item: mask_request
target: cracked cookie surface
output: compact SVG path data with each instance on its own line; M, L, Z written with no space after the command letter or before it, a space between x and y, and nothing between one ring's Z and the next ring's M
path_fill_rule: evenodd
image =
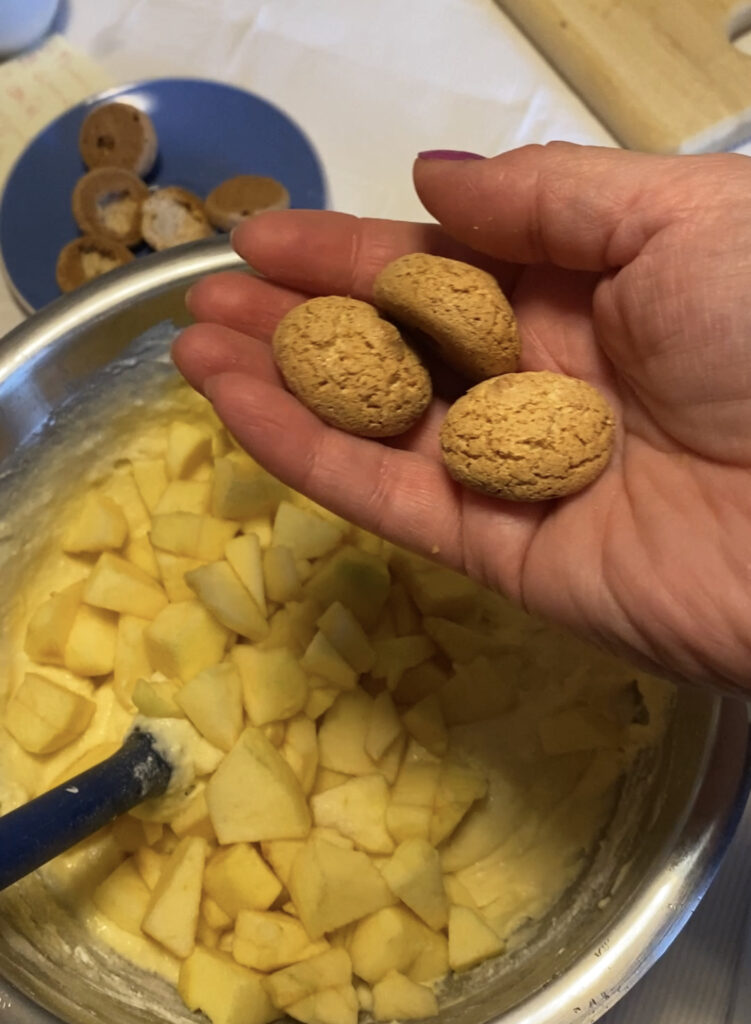
M441 430L441 445L445 463L452 478L469 488L495 497L528 502L563 497L579 491L598 477L609 461L614 443L615 423L613 412L601 393L584 381L547 371L517 373L485 380L471 389L450 408Z
M385 437L401 434L417 421L431 400L432 390L429 374L416 354L405 341L395 326L380 318L376 309L368 303L344 297L332 296L314 298L294 308L282 318L276 329L272 344L275 360L287 386L299 400L326 422L347 432L367 437Z
M401 257L386 266L376 278L373 291L376 305L399 322L425 333L435 342L444 361L472 380L479 380L514 371L518 365L520 345L514 313L495 278L478 268L459 261L423 253L413 253Z

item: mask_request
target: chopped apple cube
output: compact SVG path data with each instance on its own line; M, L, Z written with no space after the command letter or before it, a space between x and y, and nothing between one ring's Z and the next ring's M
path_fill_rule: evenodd
M70 671L83 676L104 676L112 672L114 668L118 630L117 617L114 613L82 603L76 612L65 647L64 656L64 664Z
M242 730L243 720L242 685L235 666L225 663L221 663L203 670L183 684L175 698L178 705L209 742L227 752L235 743Z
M242 524L242 533L248 535L255 535L259 542L261 549L264 549L270 546L272 534L272 525L269 516L265 515L259 515L246 520Z
M111 826L111 831L113 839L120 849L127 853L135 853L145 842L143 826L140 821L126 813L115 819Z
M429 1018L438 1014L438 1004L434 993L430 988L413 981L404 975L392 970L373 986L373 1016L376 1021L385 1021Z
M439 757L446 753L448 746L448 734L442 713L440 700L438 694L433 694L424 698L413 707L403 714L402 719L405 727L412 737L431 753Z
M389 785L393 785L395 782L401 769L402 757L407 744L407 736L403 733L394 740L381 757L377 760L376 764L378 772L383 776Z
M198 568L205 563L197 559L172 554L172 553L155 549L155 558L164 589L170 602L177 602L195 599L195 594L185 580L186 573Z
M148 529L150 524L149 512L142 499L130 468L118 468L103 486L102 493L117 504L125 518L130 536L135 537L143 535Z
M93 901L98 910L121 928L134 934L141 934L141 925L151 898L151 891L143 880L132 857L124 861L94 889Z
M338 524L322 518L313 512L298 507L286 500L279 503L274 519L272 539L272 545L290 548L295 558L313 558L320 557L334 550L342 540L343 530Z
M238 963L264 972L275 971L309 957L306 951L312 948L316 949L315 955L326 951L326 947L318 948L321 944L313 944L299 921L285 913L249 910L241 910L238 914L234 932L233 955Z
M147 535L143 535L128 541L123 549L123 555L127 560L145 572L155 580L161 580L161 573L153 547Z
M411 706L433 693L440 691L449 679L449 673L432 659L405 671L402 675L393 693L393 699L398 704Z
M338 550L329 561L313 575L306 585L306 594L326 607L338 601L352 612L366 631L371 630L376 624L389 594L390 578L388 569L381 558L367 553L351 545L345 545Z
M376 641L374 645L376 660L371 672L374 678L384 678L390 692L396 689L404 672L431 658L436 652L435 644L424 633L412 636L392 637Z
M403 733L403 726L395 707L391 696L388 691L383 691L373 700L372 711L365 739L365 749L367 753L374 761L378 761L392 744Z
M397 843L414 838L428 839L430 835L430 828L433 816L433 812L430 806L422 806L404 803L392 803L387 807L385 819L386 826L390 834Z
M209 816L204 783L198 783L185 802L181 805L179 810L170 820L170 827L178 838L186 836L197 836L213 842L217 839Z
M139 874L150 891L154 889L158 883L167 861L167 855L160 853L148 846L141 846L134 854L133 860ZM145 906L143 912L145 915Z
M293 863L297 855L304 846L305 841L301 839L292 839L290 840L269 840L261 843L262 854L271 866L275 874L287 888Z
M261 649L287 648L301 657L315 633L315 621L321 611L316 603L308 600L300 602L289 602L275 613L270 620L270 632L268 637L256 646Z
M36 754L50 754L69 744L86 730L96 709L94 701L36 673L26 673L20 685L12 695L5 709L3 724L7 730L26 751Z
M423 926L417 954L410 968L405 972L412 981L424 983L436 981L443 978L448 972L449 968L448 957L448 944L446 936L440 932L436 932L426 926Z
M201 465L211 460L212 450L212 434L209 428L182 421L172 421L168 429L167 444L165 456L165 466L168 478L172 480L189 478Z
M505 944L479 914L469 907L463 906L452 906L449 913L448 934L449 966L455 971L467 970L485 960L502 953L505 948Z
M446 926L448 919L448 903L443 882L439 855L427 840L411 839L401 843L391 858L382 868L383 877L392 891L431 928L438 930Z
M263 573L265 586L270 600L282 603L299 599L302 595L302 583L293 552L290 548L276 545L272 545L264 550L262 561Z
M307 796L311 791L314 785L318 764L318 755L317 736L314 723L303 714L291 718L287 725L284 741L280 749L281 754L293 770L299 781L303 791Z
M267 989L274 1005L283 1010L302 999L324 990L350 984L352 976L352 964L349 956L344 949L332 949L274 972L267 977Z
M305 928L312 939L318 939L326 933L394 902L391 892L378 871L363 852L345 849L314 835L305 845L294 860L288 884L289 893Z
M184 681L196 675L204 669L221 661L229 638L229 631L214 618L199 601L187 601L170 604L161 611L145 631L144 638L149 659L154 668L169 677L176 677Z
M313 675L324 678L331 684L343 690L353 690L357 683L357 673L350 665L338 652L320 629L314 636L307 648L300 663L305 670Z
M466 663L479 656L486 655L495 656L504 649L504 645L494 633L468 627L444 618L429 616L423 618L423 629L453 663Z
M319 729L319 760L322 766L351 775L372 774L376 771L376 766L365 750L365 741L372 712L373 700L363 690L358 689L342 694L324 716Z
M207 799L212 822L220 843L251 842L267 839L304 838L310 830L310 814L304 794L293 771L275 748L256 727L244 730L237 742L219 766L207 785Z
M240 520L246 520L252 517L264 515L274 509L287 490L284 485L268 474L246 454L236 452L215 460L213 485L211 495L211 508L214 515L221 518Z
M413 635L419 632L421 628L421 618L403 583L397 582L392 585L389 600L395 631L397 636Z
M199 837L186 837L180 841L167 862L158 883L153 891L142 924L142 930L160 943L176 956L184 958L193 953L201 899L202 881L207 848L206 841Z
M119 556L109 553L103 553L99 558L85 584L83 599L88 604L115 612L153 619L167 604L167 597L159 583L141 569Z
M115 501L105 495L93 492L87 495L83 505L76 518L69 526L62 540L62 549L67 552L77 554L88 554L121 549L128 536L128 524L121 508Z
M140 713L148 717L159 718L185 718L183 711L175 700L180 685L178 680L162 678L161 674L156 674L149 679L139 679L136 683L132 696L132 701Z
M208 896L204 896L201 905L201 915L206 921L209 926L220 932L230 929L233 925L233 918L223 910L215 900Z
M282 892L282 885L254 847L244 843L238 843L220 851L211 858L206 866L203 883L206 892L233 920L241 910L267 910Z
M454 620L459 620L471 614L477 605L478 595L481 591L477 585L466 577L454 571L424 563L420 565L412 560L413 569L407 572L405 582L412 598L423 615L443 617Z
M310 804L315 825L334 828L343 835L351 838L359 848L369 853L388 854L394 852L394 843L386 828L386 810L389 800L388 786L381 775L370 775L350 779L342 785L312 796Z
M83 595L84 581L79 581L52 595L34 612L28 624L25 642L25 651L31 659L41 663L59 665L63 664L66 644Z
M258 606L227 561L218 561L195 569L187 573L184 579L216 619L229 629L251 640L262 640L269 634L269 627Z
M341 785L348 781L349 777L348 775L325 768L319 766L312 792L315 793L320 793Z
M154 518L182 513L198 516L205 516L209 510L211 490L211 482L206 480L174 480L169 482L157 503L152 514Z
M420 948L423 926L411 912L401 905L383 908L357 922L348 945L354 973L371 984L381 979L391 970L407 971L411 966Z
M285 1007L285 1013L304 1024L357 1024L359 1004L356 992L352 984L324 989Z
M436 847L447 838L459 824L475 801L483 798L487 791L487 779L476 769L449 761L443 761L436 791L429 837L432 844Z
M140 495L149 513L153 514L168 484L166 469L164 459L151 459L147 460L139 460L132 463L133 476Z
M261 546L258 537L255 533L249 533L235 537L227 543L225 550L225 557L257 605L264 619L268 616L268 611L266 599Z
M369 672L375 662L375 653L365 632L357 619L350 610L336 600L317 621L319 629L347 663L358 673Z
M293 654L287 649L260 650L249 645L237 645L232 649L231 658L239 673L242 683L245 706L252 725L260 726L277 720L290 718L304 709L308 696L307 678Z
M306 716L312 720L316 720L330 708L341 692L337 687L326 687L316 687L310 690L304 710ZM309 684L313 684L312 678Z
M267 994L262 975L240 965L222 952L197 946L193 952L181 965L178 986L180 996L191 1011L202 1010L213 1024L269 1024L279 1016Z
M226 545L233 537L237 531L237 523L211 516L180 511L154 515L150 536L151 542L154 547L180 556L193 558L205 562L214 562L222 559Z

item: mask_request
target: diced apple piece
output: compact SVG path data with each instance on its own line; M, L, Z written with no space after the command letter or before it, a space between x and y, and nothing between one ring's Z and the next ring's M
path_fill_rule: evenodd
M433 694L424 698L413 707L403 714L402 719L404 726L411 736L415 739L431 753L439 757L446 753L448 746L448 735L441 709L441 705L438 695Z
M453 663L466 663L481 655L495 655L504 649L505 645L496 635L456 623L448 619L426 615L423 620L423 629Z
M197 559L172 554L172 553L155 549L155 559L157 563L161 580L169 601L175 603L196 598L194 592L185 581L185 574L199 567L205 563Z
M281 754L293 770L299 781L303 791L307 796L311 791L314 785L318 764L318 750L316 729L314 723L303 714L291 718L287 725L284 741L280 749Z
M287 648L297 655L302 655L315 634L315 621L320 614L320 608L315 602L306 600L301 602L289 602L275 613L270 620L270 632L268 637L256 646L260 649Z
M141 497L149 512L153 514L168 484L165 464L163 459L136 460L131 466L135 482Z
M347 948L351 958L353 972L371 984L381 979L392 969L406 972L411 966L420 948L424 926L404 907L400 905L383 908L357 922Z
M322 766L353 775L372 774L376 771L376 766L365 750L365 742L372 712L373 700L363 690L357 689L350 692L344 692L324 716L319 729L319 760Z
M24 749L33 754L50 754L69 744L86 730L96 709L94 701L36 673L26 673L20 685L12 695L5 709L3 721L4 726Z
M369 672L375 662L375 653L365 632L354 614L340 602L336 600L317 621L319 629L347 663L358 673Z
M392 895L378 870L374 867L366 854L342 848L318 837L311 837L300 852L293 863L288 885L288 890L305 928L312 939L317 939L326 933L394 902Z
M390 578L388 569L381 558L369 554L351 545L345 545L306 583L306 593L325 607L338 601L352 612L367 632L375 626L389 594Z
M348 775L325 768L319 766L312 792L319 793L343 784L350 779Z
M413 981L404 975L392 970L373 986L373 1016L376 1021L385 1021L429 1018L438 1014L438 1004L435 995L431 989Z
M286 492L284 485L268 474L249 457L243 453L232 453L224 457L215 460L213 485L211 495L211 508L214 515L222 518L238 520L246 520L252 517L263 515L273 510Z
M242 685L235 666L225 663L221 663L203 670L183 684L175 698L178 705L209 742L227 752L235 743L242 730L243 720Z
M286 721L272 721L260 727L262 733L274 747L281 748L284 742L286 733Z
M220 932L230 929L233 925L233 918L223 910L215 900L208 896L204 896L201 905L201 915L206 921L209 926Z
M262 550L267 548L271 545L272 529L272 525L269 516L265 515L259 515L246 520L242 524L241 528L243 534L250 535L255 535L258 540Z
M412 598L423 615L438 616L454 620L460 620L470 614L476 607L480 588L466 577L453 571L424 563L408 573L405 581Z
M391 697L388 691L384 691L374 699L370 720L365 739L365 749L368 755L375 761L379 760L390 746L403 733L403 727Z
M114 613L82 603L76 612L65 647L64 656L64 664L70 671L83 676L104 676L112 672L114 668L118 628L117 617Z
M463 971L503 952L505 948L505 944L485 921L471 908L464 906L451 906L449 915L448 932L449 965L453 971Z
M212 857L206 866L203 884L206 892L233 920L241 910L267 910L282 892L282 885L254 847L240 842L220 851Z
M119 556L109 553L102 553L86 582L82 599L90 605L125 614L152 619L167 605L167 597L160 584L141 569Z
M407 736L402 732L390 745L381 757L376 761L377 770L385 779L389 785L393 785L397 778L401 768L402 758L404 752L407 744Z
M432 812L440 774L440 762L412 742L406 753L392 793L393 804L404 804L428 807Z
M300 662L301 667L311 674L325 679L331 684L343 690L353 690L357 683L357 673L351 666L339 653L320 629L314 636L307 648Z
M357 1024L359 1004L356 992L352 985L348 984L323 990L285 1007L285 1013L304 1024Z
M349 956L344 949L331 949L309 959L296 963L272 973L267 978L266 986L272 1001L276 1007L283 1010L302 999L324 990L350 984L352 976L352 964Z
M127 541L122 553L127 560L145 572L155 580L161 580L161 574L153 547L147 535L144 535Z
M476 769L449 761L443 761L436 791L429 838L432 844L436 847L453 832L475 801L483 798L487 791L487 779Z
M63 536L62 543L63 551L76 554L87 554L121 549L128 536L128 524L122 510L117 503L107 496L97 493L89 493L86 497L82 508Z
M155 548L180 556L193 558L205 562L214 562L222 559L226 545L234 536L237 531L237 523L231 521L193 513L177 511L176 512L154 515L150 535L151 543Z
M265 590L262 551L258 536L254 532L235 537L227 543L225 550L225 557L257 605L265 620L268 613Z
M391 803L387 809L385 821L389 832L397 843L414 838L428 839L433 813L431 807L408 804L401 804Z
M176 514L188 514L198 516L206 516L209 510L211 490L211 482L206 480L174 480L169 482L152 512L154 518Z
M617 747L620 735L620 728L613 720L593 708L584 706L567 706L542 719L538 725L538 732L544 753L551 756Z
M143 535L148 529L150 524L149 512L142 499L130 468L121 468L115 470L103 486L102 493L117 504L125 518L130 536L135 537Z
M175 699L180 685L178 680L163 678L158 675L149 679L139 679L136 683L132 696L132 700L139 712L143 715L154 718L185 718L183 711Z
M351 779L342 785L312 796L310 803L314 823L318 826L334 828L343 835L351 838L359 848L369 853L388 854L393 852L394 844L386 828L385 815L389 800L388 786L381 775L369 775Z
M391 692L396 689L404 672L431 658L436 652L435 644L424 633L412 636L394 637L375 641L374 646L376 660L371 672L374 677L385 679L387 687Z
M284 913L267 911L241 910L238 914L234 933L233 954L238 963L264 972L275 971L306 958L306 951L314 946L299 920ZM319 948L316 943L317 953L326 951L325 947Z
M202 916L199 917L196 934L196 941L198 945L211 950L218 949L222 936L221 932L210 927Z
M201 464L210 461L212 453L212 433L208 427L182 421L176 420L171 422L168 429L165 465L167 476L172 480L189 478L198 469Z
M341 691L335 687L317 687L310 690L304 710L306 716L312 720L316 720L330 708L338 697Z
M338 524L322 518L313 512L297 507L286 499L279 503L274 520L272 538L272 545L290 548L295 558L316 558L327 554L335 549L341 541L344 532Z
M449 680L449 673L433 660L428 660L413 668L407 670L403 673L397 686L393 692L393 699L398 704L411 706L433 693L439 692Z
M488 720L504 713L514 706L518 699L516 685L520 670L518 660L513 654L491 661L483 655L464 665L458 666L455 673L440 691L439 696L445 720L450 726Z
M199 601L187 601L170 604L160 612L145 631L144 638L149 659L154 668L169 677L176 677L184 681L222 660L229 636L229 631L215 619Z
M199 783L195 787L185 803L181 805L180 809L170 820L170 826L175 834L179 838L186 836L197 836L213 842L217 839L209 816L204 783Z
M134 854L133 861L140 876L150 892L156 887L166 864L168 857L164 854L159 853L148 846L141 846ZM139 932L140 930L140 919L139 921ZM145 915L145 906L143 911Z
M396 636L404 636L417 634L421 628L421 618L403 583L397 582L392 585L390 593L389 600Z
M431 928L438 930L446 926L448 919L448 902L443 883L439 856L430 843L422 839L410 839L401 843L391 858L382 868L382 874L390 889Z
M299 599L302 595L302 583L293 552L290 548L276 545L271 545L263 553L262 564L265 587L270 600L282 603Z
M308 694L307 678L293 654L287 649L260 650L249 645L237 645L232 649L231 658L239 673L242 684L245 707L252 724L259 726L278 720L290 718L304 709Z
M151 891L143 880L131 857L124 861L105 879L94 890L93 901L98 910L120 927L134 934L141 934L141 925L151 898Z
M293 771L275 748L257 728L250 727L244 730L237 742L214 773L207 786L207 799L212 822L220 843L251 842L269 839L304 838L310 830L311 819L305 796Z
M229 629L251 640L262 640L269 634L269 627L258 606L227 561L217 561L192 570L185 575L185 581L195 592L200 600L216 619Z
M181 965L178 983L178 992L187 1006L192 1011L202 1010L213 1024L269 1024L279 1016L267 994L262 975L238 964L224 953L197 946L193 952Z
M448 955L448 944L446 936L423 925L417 949L417 954L409 969L405 972L412 981L423 983L434 982L445 977L449 970Z
M193 953L201 899L202 881L207 848L206 840L198 837L187 837L181 840L167 862L158 883L152 893L142 924L142 930L160 943L176 956L184 958Z
M287 888L288 886L292 865L297 855L306 843L301 839L293 839L291 840L269 840L261 843L262 854L271 866L276 875Z
M135 853L145 842L143 827L140 821L126 813L115 819L111 826L112 837L118 847L126 853Z
M25 642L25 651L31 659L46 664L63 665L65 648L78 609L81 603L84 586L84 581L79 581L52 595L34 612L28 624Z

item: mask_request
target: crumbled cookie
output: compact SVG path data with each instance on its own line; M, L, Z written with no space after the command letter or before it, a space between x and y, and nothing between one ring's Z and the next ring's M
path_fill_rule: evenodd
M514 313L496 280L488 273L459 261L423 253L415 253L400 257L385 267L376 278L373 291L376 306L399 322L425 333L436 343L445 362L472 380L480 380L517 370L520 344Z
M103 167L92 170L77 181L72 197L72 211L77 224L84 233L111 239L127 246L136 245L141 239L141 207L149 192L147 186L134 174L124 169Z
M61 291L70 292L91 280L134 260L134 255L127 247L115 241L90 235L84 235L68 243L59 254L56 267L56 280Z
M79 133L79 150L84 163L91 169L98 167L119 167L131 171L140 177L146 176L152 168L157 154L157 135L151 119L142 111L127 103L113 102L97 106L85 118Z
M596 389L583 381L548 371L504 375L484 381L472 388L449 409L441 430L441 445L446 466L451 476L467 487L485 494L516 501L531 502L563 497L581 490L600 474L610 459L614 441L614 415L608 403Z
M208 220L203 203L198 196L186 189L175 186L169 186L152 191L142 204L141 228L144 240L155 250L159 251L178 245L204 238L213 234L213 229Z
M432 394L430 377L418 357L405 341L396 327L380 318L376 309L367 303L349 298L331 296L311 299L292 309L278 324L273 339L274 357L288 387L303 403L326 422L350 433L367 437L387 437L402 433L416 422L429 404Z
M256 175L238 175L223 182L211 191L205 201L206 212L211 223L219 230L229 231L246 218L262 212L289 208L290 198L287 189L275 179Z

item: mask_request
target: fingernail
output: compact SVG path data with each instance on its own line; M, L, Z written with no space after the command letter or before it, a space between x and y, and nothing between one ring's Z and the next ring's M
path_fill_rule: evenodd
M450 150L431 150L418 153L418 159L427 160L452 160L456 161L469 160L482 160L487 158L482 155L466 151Z

